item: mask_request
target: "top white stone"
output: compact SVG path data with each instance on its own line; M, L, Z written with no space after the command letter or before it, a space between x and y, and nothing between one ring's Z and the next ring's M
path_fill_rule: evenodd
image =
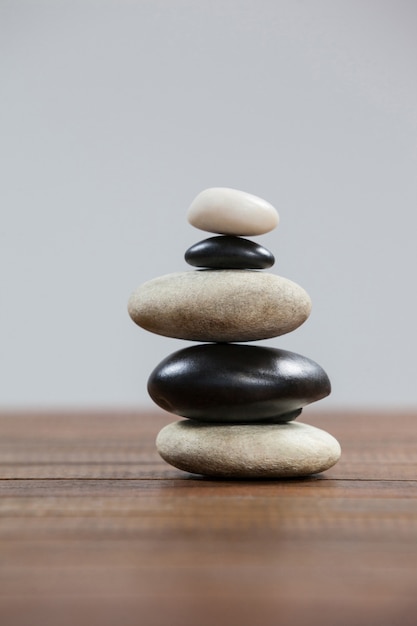
M279 215L275 208L268 202L254 195L241 191L229 188L209 188L198 194L192 203L188 211L187 217L190 224L199 229L213 233L240 236L252 236L264 234L272 230L278 225Z

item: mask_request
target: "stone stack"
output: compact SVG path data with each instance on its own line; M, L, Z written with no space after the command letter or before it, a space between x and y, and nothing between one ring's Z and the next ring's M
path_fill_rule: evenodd
M166 358L151 373L147 389L154 402L167 411L187 419L171 423L160 431L156 443L160 455L170 464L188 472L224 478L275 478L305 476L325 470L335 464L340 456L340 445L330 434L313 426L293 421L306 405L330 394L330 382L326 373L318 364L304 356L276 348L239 344L281 336L294 330L306 320L311 310L311 301L304 289L288 279L263 271L275 263L272 253L262 246L243 237L261 235L275 228L279 220L276 210L266 201L244 192L226 188L212 188L199 193L189 209L188 220L195 227L217 235L194 244L185 253L186 262L198 270L168 274L145 283L134 292L129 301L129 314L137 324L147 330L161 335L204 343L177 351Z

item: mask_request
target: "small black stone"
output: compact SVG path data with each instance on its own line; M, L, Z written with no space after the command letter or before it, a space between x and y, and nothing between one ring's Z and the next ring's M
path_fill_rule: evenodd
M175 352L162 361L151 374L148 383L148 392L157 405L174 414L204 422L239 423L286 422L296 418L304 406L327 396L331 389L330 382L326 373L318 364L304 356L274 348L221 343L195 346Z
M188 264L196 267L222 269L263 269L271 267L275 261L273 254L267 249L253 241L239 237L226 235L212 237L201 241L190 247L185 253L185 259Z

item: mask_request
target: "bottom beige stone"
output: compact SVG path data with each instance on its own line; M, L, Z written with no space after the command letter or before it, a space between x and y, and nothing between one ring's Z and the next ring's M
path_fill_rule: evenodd
M229 478L272 478L301 477L321 472L333 466L340 459L341 449L337 440L327 432L312 426L297 421L283 424L221 425L206 424L190 420L182 420L168 425L159 432L156 442L157 449L162 458L170 464L184 471L216 477Z

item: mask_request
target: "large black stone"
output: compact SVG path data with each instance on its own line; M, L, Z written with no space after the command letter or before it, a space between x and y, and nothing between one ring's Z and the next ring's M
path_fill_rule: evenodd
M198 267L221 269L263 269L271 267L275 261L273 254L268 250L262 246L250 240L235 236L216 236L200 241L189 248L185 253L185 259L187 263L193 266Z
M242 423L273 422L286 422L297 417L303 406L327 396L331 389L330 382L326 373L317 363L301 355L274 348L233 344L203 344L178 351L165 358L151 373L148 383L148 391L154 402L167 411L184 417L207 422Z

